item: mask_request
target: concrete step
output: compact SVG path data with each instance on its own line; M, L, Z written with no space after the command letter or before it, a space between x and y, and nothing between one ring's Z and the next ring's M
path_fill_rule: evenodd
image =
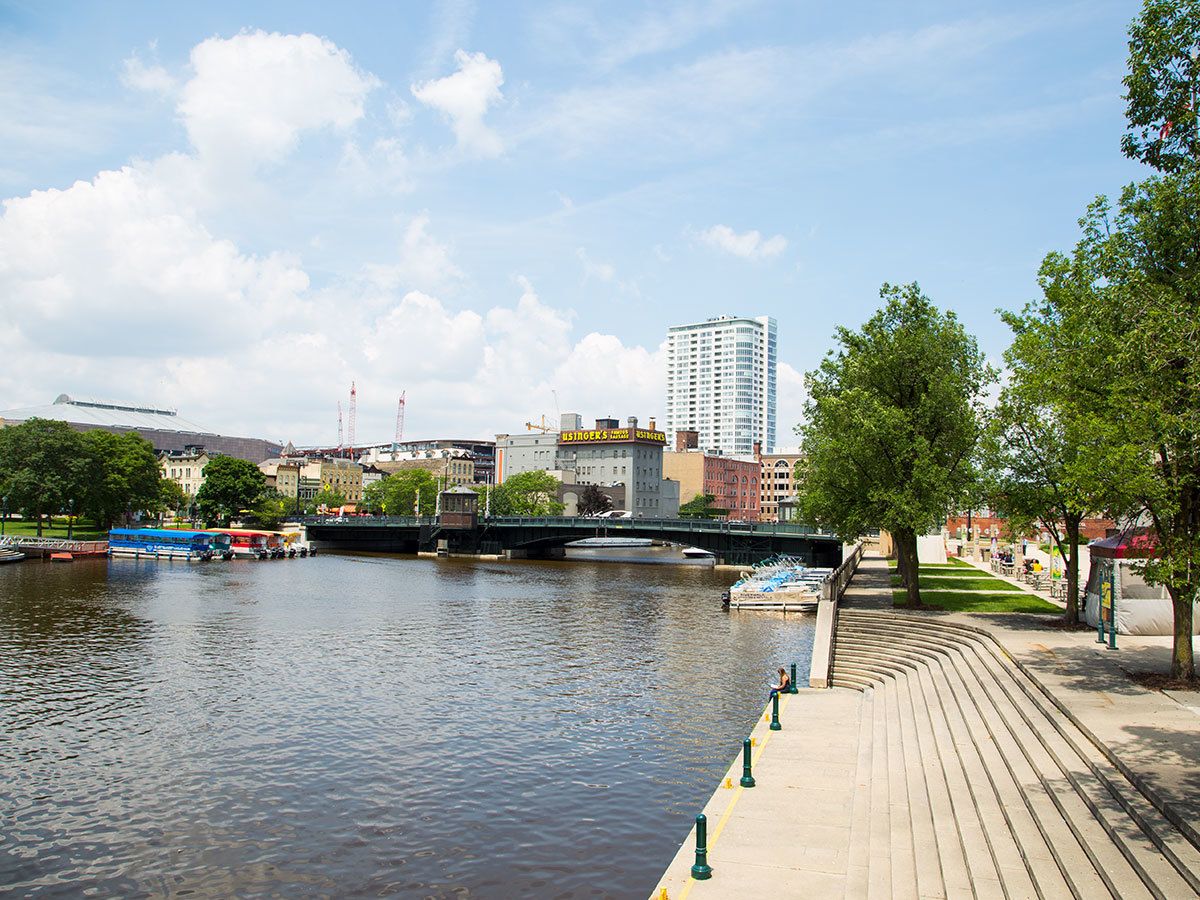
M865 897L868 892L868 866L870 851L871 821L872 757L874 687L867 687L863 692L863 698L860 708L860 720L858 750L852 805L850 840L849 844L845 896L848 900Z
M932 817L944 881L952 896L956 854L938 811L948 804L956 820L958 843L976 896L990 892L993 877L1007 896L1070 896L1171 897L1200 895L1200 850L1134 787L1102 749L1095 746L1050 700L1036 681L1012 662L990 636L968 626L904 614L844 610L839 623L834 675L860 682L886 677L908 690L909 708L897 691L895 719L906 760L919 758L924 791L912 770L905 785L913 846L929 840L924 815ZM956 767L946 765L953 747L974 815L956 790ZM979 865L976 821L991 859L993 872ZM943 778L935 778L921 735L938 753ZM921 895L938 896L936 882L926 874ZM917 702L918 685L926 706Z
M1016 706L1004 711L1007 718L1016 710L1033 737L1044 745L1057 770L1051 769L1047 777L1065 777L1139 880L1155 895L1195 895L1200 887L1200 851L1124 778L1112 763L1052 703L1048 702L1035 682L1012 664L988 638L968 629L935 629L919 639L928 644L935 632L950 633L950 640L978 655L977 660L990 668L1000 687ZM868 633L863 629L848 641L882 649L875 652L896 652L896 627L877 627ZM1093 863L1111 884L1111 890L1137 893L1140 889L1120 863L1111 868L1098 858ZM1082 816L1080 828L1092 828L1087 815ZM1104 850L1101 840L1094 854ZM1128 819L1137 827L1130 831Z
M891 824L887 748L887 727L884 703L880 695L883 684L882 678L876 688L871 711L872 716L870 818L867 897L871 900L885 900L892 896L891 873Z
M881 687L887 724L887 751L889 786L889 816L891 823L891 896L900 900L918 900L918 891L908 778L908 764L904 751L899 695L905 686L907 675L901 671L893 678L886 680Z
M1144 830L1147 823L1129 815L1129 811L1097 776L1074 746L1016 684L1021 677L1014 669L1005 667L983 647L976 645L972 651L976 663L964 662L1004 716L1005 724L1017 743L1031 760L1040 758L1043 766L1038 772L1059 799L1059 805L1110 888L1123 896L1186 896L1196 890ZM1113 849L1123 857L1124 865L1114 857ZM1113 846L1107 847L1105 836Z

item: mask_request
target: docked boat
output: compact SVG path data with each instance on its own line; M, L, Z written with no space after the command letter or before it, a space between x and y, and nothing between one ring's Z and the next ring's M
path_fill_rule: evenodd
M748 608L798 610L812 607L820 600L822 588L832 573L833 569L808 567L803 561L788 557L777 557L756 566L752 571L746 573L727 591L722 595L722 604L736 608Z
M25 554L18 551L5 548L0 548L0 564L7 563L12 563L21 561L25 559Z
M231 550L233 556L259 559L282 558L286 555L282 536L277 532L247 529L223 529L220 533L227 534L231 539Z
M229 552L230 539L228 534L203 531L194 531L167 529L141 529L119 528L110 530L108 552L110 556L163 559L180 559L188 561L210 560L215 556L222 556Z
M633 548L652 547L654 542L650 539L640 538L606 537L598 537L594 538L587 538L575 541L566 546L578 549L613 548Z
M683 556L690 558L710 558L715 555L709 551L694 547L688 547L681 551Z

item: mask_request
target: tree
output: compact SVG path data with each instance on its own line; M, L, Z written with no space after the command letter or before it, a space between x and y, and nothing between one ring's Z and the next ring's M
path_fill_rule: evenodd
M321 508L330 509L340 508L347 503L345 495L337 491L330 487L325 487L314 496L311 502L312 508L317 509Z
M92 430L81 435L84 475L81 500L78 507L104 529L108 529L123 514L129 512L158 512L162 507L162 469L152 444L136 433L113 434L102 430Z
M397 516L411 516L416 514L418 494L420 498L420 510L423 515L433 515L437 504L438 483L434 475L426 469L415 468L402 470L387 476L369 487L368 508L377 508L388 515Z
M1121 142L1123 153L1165 172L1177 171L1187 163L1196 161L1200 137L1197 126L1197 93L1200 74L1200 0L1146 0L1141 15L1130 28L1128 72L1123 82L1126 88L1128 130Z
M952 312L940 312L914 283L903 286L883 285L880 294L885 303L857 333L841 326L836 334L840 349L830 351L818 369L807 374L806 422L798 428L804 457L797 465L797 500L803 518L851 540L876 527L888 530L895 538L899 570L910 607L920 606L916 537L934 527L966 494L975 477L972 456L981 430L983 389L995 376L975 344Z
M578 515L583 516L593 516L608 511L612 509L612 499L595 485L587 485L579 495L578 506Z
M272 528L286 520L293 507L292 499L281 494L277 490L267 489L257 500L251 508L251 513L257 522L267 528Z
M64 510L70 500L81 501L85 484L85 463L81 434L63 422L34 418L17 425L0 429L0 493L8 497L9 506L36 520L38 537L42 536L43 516Z
M510 477L493 489L490 502L492 516L521 516L540 517L560 515L565 507L557 499L560 482L546 471L522 472Z
M693 499L681 505L679 511L679 517L684 518L716 519L728 514L728 510L714 506L716 496L702 493L696 495Z
M1192 646L1193 606L1200 583L1200 356L1195 352L1200 331L1200 174L1193 165L1125 188L1114 211L1105 197L1096 199L1081 222L1083 234L1069 263L1079 282L1088 284L1088 291L1063 292L1050 299L1072 341L1063 351L1056 371L1064 404L1074 416L1091 418L1095 426L1086 449L1116 511L1148 519L1156 534L1158 555L1143 565L1146 581L1165 586L1174 604L1174 643L1170 675L1182 679L1196 679Z
M266 490L265 476L256 465L246 460L228 456L217 456L209 461L203 471L204 481L196 496L196 502L205 520L217 519L226 522L242 510L252 507Z
M186 511L189 503L189 499L179 483L169 478L160 478L159 491L159 508L164 511L173 511L178 515L183 515Z

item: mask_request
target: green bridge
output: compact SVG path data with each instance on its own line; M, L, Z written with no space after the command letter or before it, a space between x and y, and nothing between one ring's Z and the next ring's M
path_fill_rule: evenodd
M650 539L696 547L711 552L719 562L736 565L752 564L784 552L815 566L837 567L842 559L842 545L837 537L802 524L728 522L716 520L670 518L605 519L582 517L482 517L472 526L451 526L431 517L347 517L311 517L303 520L309 540L321 548L402 553L433 552L472 555L487 554L534 558L561 555L563 546L587 538L622 537Z

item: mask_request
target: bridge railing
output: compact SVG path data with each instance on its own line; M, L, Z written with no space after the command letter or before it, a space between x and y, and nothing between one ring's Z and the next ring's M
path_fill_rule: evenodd
M537 526L619 531L658 530L666 528L675 531L756 535L824 535L822 531L808 524L796 523L766 523L687 518L643 518L549 517L480 517L480 524L489 527L524 527ZM307 516L297 520L303 525L338 525L367 527L436 525L437 517L393 516Z

